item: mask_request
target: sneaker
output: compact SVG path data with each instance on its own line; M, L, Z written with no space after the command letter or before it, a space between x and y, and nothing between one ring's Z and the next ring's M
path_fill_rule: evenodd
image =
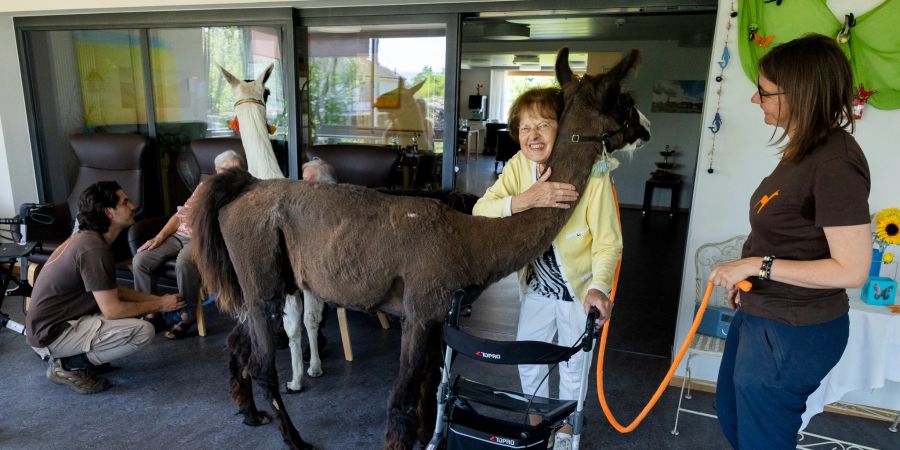
M113 385L105 378L91 375L87 370L81 369L65 370L62 365L59 359L51 358L49 366L46 373L48 379L56 384L64 385L76 392L80 394L92 394L101 392L106 390Z
M557 432L554 439L554 443L553 450L571 450L573 446L573 442L572 435L565 433L561 432Z

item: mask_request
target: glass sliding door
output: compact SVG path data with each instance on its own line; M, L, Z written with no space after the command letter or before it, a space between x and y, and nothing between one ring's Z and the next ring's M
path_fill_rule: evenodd
M425 24L341 26L313 26L308 29L309 63L309 112L308 141L313 145L345 143L356 143L391 147L402 155L394 183L397 187L414 188L438 188L441 184L441 162L444 151L444 133L446 37L446 25L442 23Z
M219 70L219 64L240 79L254 79L273 63L273 72L265 86L271 91L266 103L267 121L276 127L272 137L276 155L281 163L283 172L287 174L287 114L284 90L281 45L282 37L279 29L268 27L194 27L149 30L151 76L157 141L159 146L166 210L171 211L183 203L197 182L197 173L189 147L191 141L200 138L234 136L235 132L229 125L233 116L234 92Z
M78 169L78 162L69 146L68 139L72 134L100 132L148 134L147 107L141 53L140 34L138 30L77 30L73 31L33 31L25 33L29 51L28 60L32 84L35 88L33 98L36 121L37 140L40 144L38 159L41 163L44 183L43 188L46 201L58 202L66 200Z
M267 121L276 128L271 137L276 156L285 175L296 174L297 161L289 157L291 145L296 148L294 113L288 100L296 91L286 80L294 74L293 62L285 68L285 55L293 52L293 19L289 9L274 11L224 11L215 13L185 13L185 25L173 24L170 15L151 13L129 15L31 18L16 22L21 32L21 51L26 69L27 98L42 201L61 202L69 196L80 164L69 146L69 138L75 133L116 133L139 134L149 138L157 157L145 162L145 199L154 204L147 214L170 214L187 199L199 176L197 165L188 149L194 139L238 136L230 126L235 96L217 67L221 65L237 77L254 79L272 63L275 68L268 80ZM122 27L131 19L142 27ZM215 26L218 20L227 20L228 25Z

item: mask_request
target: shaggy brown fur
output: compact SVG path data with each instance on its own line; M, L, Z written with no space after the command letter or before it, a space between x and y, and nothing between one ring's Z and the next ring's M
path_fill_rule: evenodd
M416 437L416 409L425 414L426 406L420 400L432 398L440 335L435 331L448 311L452 292L463 287L479 291L543 254L574 209L537 208L502 219L466 216L430 199L388 196L363 187L282 180L257 181L244 171L232 170L205 182L194 212L195 260L209 288L218 294L219 307L243 319L251 339L250 373L273 400L285 442L292 448L309 448L290 423L278 394L270 327L274 311L280 311L283 296L294 283L333 303L362 311L381 310L403 317L400 369L389 401L385 448L410 449ZM621 92L620 82L637 63L638 51L633 51L605 76L575 78L568 64L568 49L562 49L557 59L557 77L563 89L566 107L560 121L557 141L548 163L553 170L551 181L569 182L582 192L598 153L598 142L573 142L572 135L597 136L606 132L612 149L650 138L629 95ZM252 400L245 386L240 398Z

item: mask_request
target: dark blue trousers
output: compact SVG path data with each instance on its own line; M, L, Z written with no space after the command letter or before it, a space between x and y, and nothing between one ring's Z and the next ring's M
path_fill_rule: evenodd
M739 310L734 317L727 337L718 377L716 397L718 417L721 429L733 448L741 450L762 450L795 449L807 398L818 388L822 380L840 359L847 344L850 318L846 315L826 323L808 326L794 326L745 314Z

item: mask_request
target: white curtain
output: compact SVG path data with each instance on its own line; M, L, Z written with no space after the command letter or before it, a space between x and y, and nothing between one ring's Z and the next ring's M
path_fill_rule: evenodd
M501 122L506 122L506 116L508 111L504 108L504 101L506 73L506 69L493 69L491 72L491 81L489 93L488 119L492 119Z

